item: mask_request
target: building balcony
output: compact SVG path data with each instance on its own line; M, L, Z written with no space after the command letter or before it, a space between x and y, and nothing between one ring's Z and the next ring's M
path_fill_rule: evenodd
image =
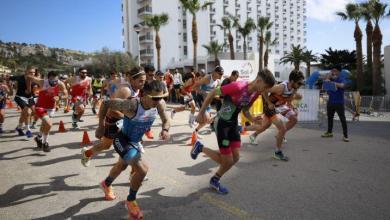
M146 3L152 1L150 0L137 0L137 3L141 4Z
M140 56L143 57L152 57L154 56L154 52L153 49L142 49L144 50L140 50Z
M144 36L140 36L139 39L140 43L142 44L153 43L153 36L149 35L142 35Z
M138 16L141 17L145 15L152 15L152 7L148 6L145 6L145 7L138 9Z
M229 0L224 0L223 2L224 6L229 6Z

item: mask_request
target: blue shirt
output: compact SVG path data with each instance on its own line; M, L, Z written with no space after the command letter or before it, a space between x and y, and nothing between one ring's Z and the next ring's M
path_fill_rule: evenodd
M340 88L338 86L336 91L329 91L327 92L329 96L328 104L344 104L344 88ZM345 80L342 78L338 77L334 79L331 79L332 82L339 83L343 83L345 86Z

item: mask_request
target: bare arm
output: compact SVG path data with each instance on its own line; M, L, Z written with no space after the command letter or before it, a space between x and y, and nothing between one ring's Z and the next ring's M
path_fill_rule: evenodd
M34 83L38 84L39 87L42 87L44 82L44 79L37 78L32 76L27 76L26 83L27 90L30 95L32 91L31 92L32 83Z
M132 117L134 114L137 108L137 100L135 99L123 99L113 98L115 99L107 100L103 101L102 106L100 109L99 116L99 123L100 123L104 122L104 118L107 113L108 109L110 109L114 111L119 111L121 112L128 117Z
M166 110L166 104L164 100L161 100L159 104L157 106L158 113L162 121L162 130L164 130L168 131L170 127L170 121L168 116L165 110Z
M65 97L65 99L68 95L67 89L64 83L60 81L59 80L59 85L60 93L62 93L62 97Z

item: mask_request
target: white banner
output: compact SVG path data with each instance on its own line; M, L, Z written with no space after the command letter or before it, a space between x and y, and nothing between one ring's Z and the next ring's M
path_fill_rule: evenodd
M220 64L222 68L223 66L224 72L224 78L229 77L232 71L235 70L239 71L239 79L237 80L244 81L251 81L255 79L257 75L257 67L254 61L252 60L220 60Z
M319 90L309 89L301 89L297 92L299 93L303 96L301 100L297 103L298 113L298 121L316 121L318 120L319 106Z

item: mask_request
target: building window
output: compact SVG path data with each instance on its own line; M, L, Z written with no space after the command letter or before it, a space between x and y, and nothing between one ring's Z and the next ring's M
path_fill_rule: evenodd
M183 20L183 29L186 29L187 28L187 24L186 20Z
M184 55L187 56L188 52L187 46L184 46L183 49Z
M187 33L183 33L183 41L186 42L187 42Z
M275 72L275 78L280 78L280 72L276 71Z

